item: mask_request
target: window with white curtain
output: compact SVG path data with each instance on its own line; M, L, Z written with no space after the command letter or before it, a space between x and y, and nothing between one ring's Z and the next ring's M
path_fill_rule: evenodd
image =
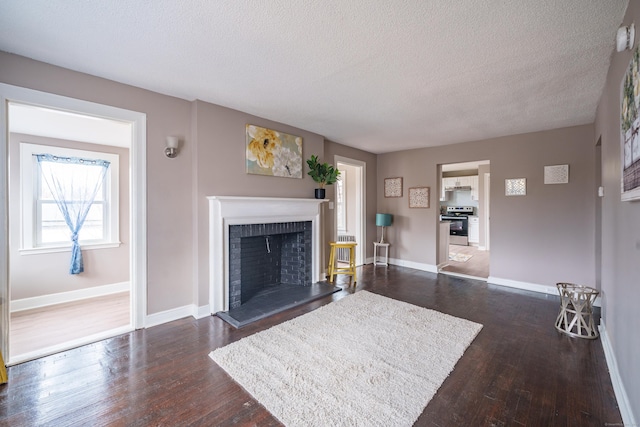
M49 154L61 157L80 157L86 159L101 159L111 162L104 183L100 186L83 225L78 235L78 242L85 248L119 246L118 201L119 156L115 154L26 143L20 143L21 167L20 173L21 179L22 230L21 251L38 253L71 250L70 231L58 206L37 165L36 154ZM67 181L76 186L85 184L83 182L70 182L73 168L83 167L76 164L57 164L55 174L63 182Z

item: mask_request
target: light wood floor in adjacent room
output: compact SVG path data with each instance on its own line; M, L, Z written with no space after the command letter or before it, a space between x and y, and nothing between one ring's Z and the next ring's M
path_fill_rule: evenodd
M449 249L450 253L469 254L473 256L465 262L460 262L449 260L449 265L442 268L440 271L445 272L451 272L485 279L489 277L489 263L490 252L481 250L473 246L449 245Z
M115 294L33 309L11 313L10 340L10 350L13 357L36 351L128 325L130 321L129 291Z

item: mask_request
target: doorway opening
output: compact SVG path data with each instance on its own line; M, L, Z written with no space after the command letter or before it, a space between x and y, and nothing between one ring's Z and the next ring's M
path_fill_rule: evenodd
M356 251L356 266L364 265L366 257L366 234L365 230L366 218L366 190L365 186L366 168L366 162L339 156L335 156L335 162L337 169L341 172L339 180L336 184L335 198L334 235L334 241L353 241L357 242ZM338 253L339 261L343 261Z
M440 187L440 209L438 233L438 269L440 273L480 279L485 280L489 277L490 265L489 237L490 177L490 162L486 160L478 161L440 165L439 171Z
M602 275L602 208L603 203L602 198L604 195L602 175L602 138L600 135L595 146L595 163L594 167L595 173L595 184L596 188L594 192L595 196L595 204L596 208L595 213L595 271L596 289L601 289Z
M0 246L7 256L0 268L2 275L2 350L11 365L118 335L143 326L146 309L146 272L137 265L146 266L146 215L139 215L146 211L144 158L146 133L144 114L7 85L0 85L3 114L1 145L5 147L0 162L8 172L0 182L0 193L5 202L8 233L0 239ZM79 242L81 257L76 256L72 240Z

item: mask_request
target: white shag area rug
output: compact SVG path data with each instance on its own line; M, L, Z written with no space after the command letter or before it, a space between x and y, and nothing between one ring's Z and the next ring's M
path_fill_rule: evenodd
M281 422L289 426L412 426L483 325L364 291L359 291L342 299L211 352L209 356Z

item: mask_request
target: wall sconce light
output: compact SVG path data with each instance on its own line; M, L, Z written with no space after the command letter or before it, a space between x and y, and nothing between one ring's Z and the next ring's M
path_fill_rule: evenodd
M379 243L385 243L384 240L384 229L386 226L390 226L392 222L392 218L393 218L391 214L381 213L377 213L376 216L376 225L380 227L382 227L382 232L381 239Z
M628 27L623 26L619 28L617 32L616 41L616 46L617 52L622 52L627 49L630 50L633 48L635 36L635 27L633 23Z
M167 136L166 138L166 142L165 155L169 158L174 158L178 155L179 138L174 136Z

